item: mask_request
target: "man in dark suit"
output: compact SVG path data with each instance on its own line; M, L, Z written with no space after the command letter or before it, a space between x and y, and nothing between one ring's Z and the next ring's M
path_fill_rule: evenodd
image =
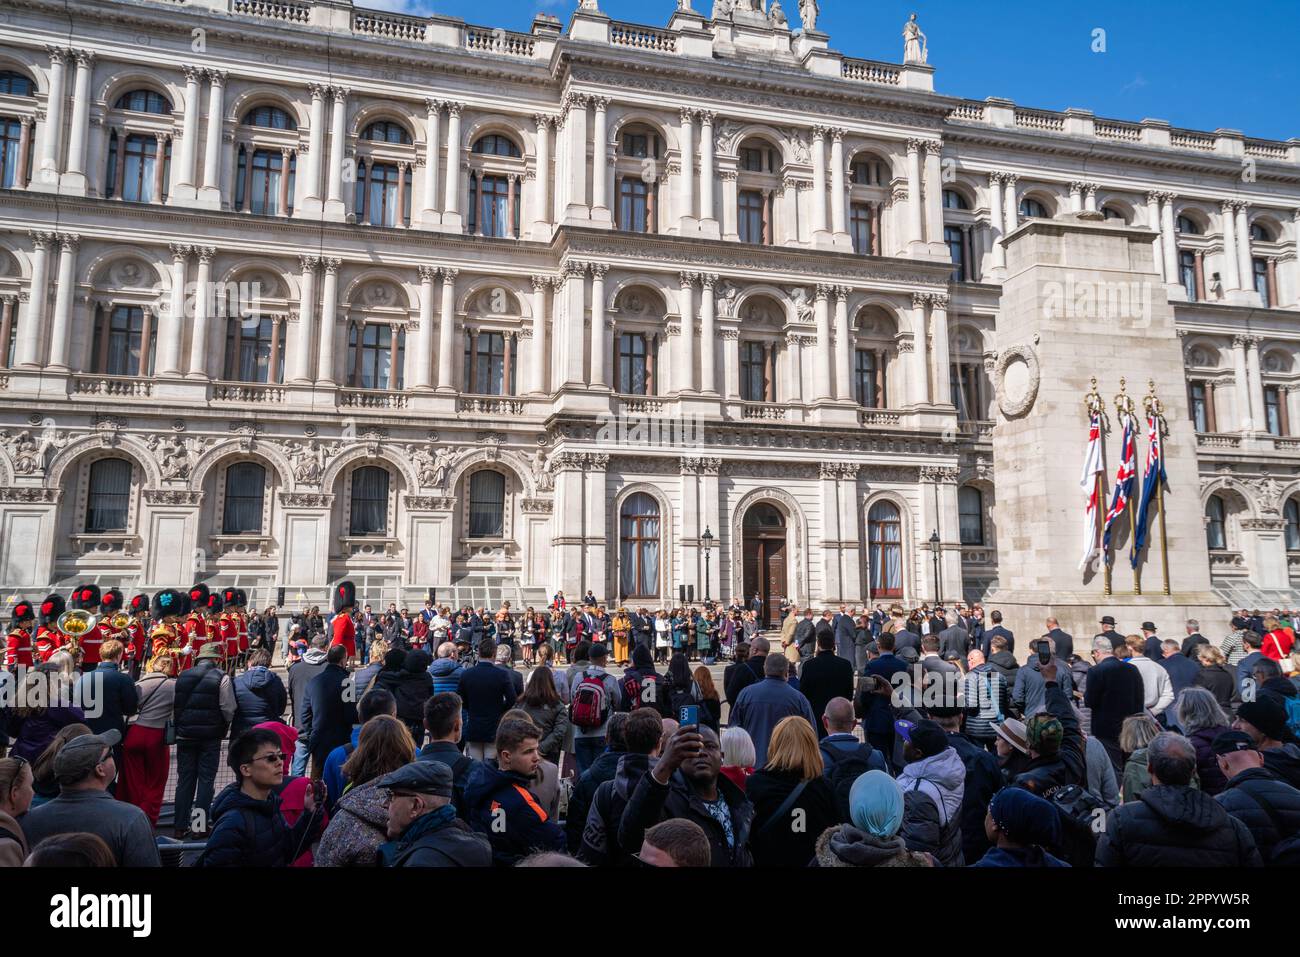
M857 696L855 703L862 719L867 741L892 763L894 751L894 722L890 694L865 693ZM886 631L877 640L878 656L869 661L865 667L867 679L874 677L882 680L887 687L893 687L893 677L898 673L907 671L907 664L895 655L895 635Z
M802 665L800 677L800 691L808 700L817 719L816 726L819 739L827 735L822 718L828 702L837 697L852 700L854 688L854 665L837 654L835 638L823 632L817 638L817 654Z
M1002 613L995 609L990 616L992 625L983 632L981 649L987 658L991 655L990 642L994 636L1000 636L1005 638L1007 642L1007 652L1014 655L1015 651L1014 636L1012 632L1002 626Z
M309 682L307 689L307 698L303 714L304 734L307 740L307 749L312 758L312 777L317 780L322 777L325 761L331 751L350 742L352 727L357 723L356 705L344 691L344 685L350 673L344 666L348 656L346 646L339 644L329 648L326 667Z
M1054 617L1048 617L1045 624L1049 632L1044 636L1052 639L1057 657L1068 662L1073 653L1073 636L1062 630L1059 625L1059 621Z
M1157 627L1153 622L1147 621L1142 623L1141 629L1145 642L1144 656L1153 661L1160 661L1163 655L1161 640L1157 634Z
M1107 615L1102 617L1100 621L1101 629L1100 635L1107 638L1111 642L1113 650L1118 651L1125 646L1125 637L1115 630L1116 622L1112 616Z
M832 621L835 639L834 649L838 655L851 663L854 661L854 648L856 637L856 625L853 617L849 614L846 606L842 604ZM818 722L820 726L820 714Z
M1199 663L1181 653L1179 643L1173 639L1165 639L1162 643L1162 656L1158 661L1169 673L1172 687L1176 702L1181 691L1185 688L1193 685L1201 669ZM1174 708L1168 708L1165 713L1167 717L1173 718Z
M1134 666L1118 658L1108 638L1101 634L1093 640L1092 656L1095 664L1089 671L1085 688L1084 706L1091 710L1091 731L1104 745L1115 767L1117 775L1121 775L1125 757L1119 745L1119 735L1124 719L1144 711L1145 691L1141 672Z
M1186 624L1187 637L1182 641L1181 652L1185 657L1195 660L1198 655L1196 647L1201 644L1208 644L1209 640L1199 633L1199 620L1189 619ZM1234 623L1234 628L1241 627Z
M816 647L820 648L823 635L830 635L832 649L836 646L836 634L832 617L831 612L828 610L823 612L821 617L816 620L814 628L814 638L817 643Z
M954 612L948 612L946 616L947 627L938 634L940 656L946 660L954 660L953 656L960 660L965 661L969 646L969 634L966 628L961 625L958 615Z
M799 651L802 660L809 660L815 653L816 629L816 623L813 618L811 609L805 608L802 616L795 625L792 634L792 639Z

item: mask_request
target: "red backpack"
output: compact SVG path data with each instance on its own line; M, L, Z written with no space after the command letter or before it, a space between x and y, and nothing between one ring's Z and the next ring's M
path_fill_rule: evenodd
M599 728L605 723L609 706L608 693L604 683L604 675L598 675L584 671L582 678L574 690L572 697L572 721L579 728L586 730Z

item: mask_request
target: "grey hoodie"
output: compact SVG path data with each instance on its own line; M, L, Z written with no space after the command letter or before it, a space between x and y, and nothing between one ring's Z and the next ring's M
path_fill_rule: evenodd
M327 650L308 648L300 661L292 664L288 670L288 690L291 703L293 726L302 733L304 729L303 720L303 712L307 699L307 687L310 681L325 669L327 661Z
M964 794L965 766L954 748L950 747L939 754L907 765L897 779L904 796L904 817L901 834L909 850L932 853L942 866L962 866L964 862L960 810Z
M940 811L940 823L945 826L950 819L958 815L963 800L965 777L965 767L954 747L950 747L939 754L907 765L898 776L897 781L902 791L919 790L932 798Z

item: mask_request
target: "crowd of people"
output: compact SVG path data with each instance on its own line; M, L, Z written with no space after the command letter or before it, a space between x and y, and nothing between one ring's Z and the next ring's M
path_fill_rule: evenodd
M0 736L0 865L158 865L161 847L178 840L198 866L520 866L907 867L1274 866L1300 863L1300 659L1292 612L1236 613L1230 633L1210 641L1193 620L1167 638L1149 621L1123 632L1109 614L1079 644L1052 619L1020 647L998 611L975 605L814 609L752 603L651 610L603 607L590 593L575 604L558 594L546 610L397 608L377 613L345 581L334 587L331 616L306 608L281 632L277 608L250 614L239 590L167 590L130 599L92 586L11 607ZM101 616L79 636L59 630L65 604ZM223 754L232 783L215 788ZM175 779L168 834L165 793Z

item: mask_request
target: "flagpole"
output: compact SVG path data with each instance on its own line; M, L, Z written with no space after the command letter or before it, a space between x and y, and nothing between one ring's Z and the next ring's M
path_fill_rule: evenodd
M1126 378L1120 378L1120 392L1115 398L1117 418L1123 427L1127 423L1130 436L1130 443L1135 441L1133 434L1134 413L1136 405L1132 397L1126 395ZM1130 548L1135 540L1136 534L1136 516L1133 506L1133 496L1131 490L1125 503L1125 508L1130 520ZM1134 571L1134 595L1142 595L1141 587L1140 567L1136 567ZM1136 451L1133 458L1136 464ZM1121 456L1125 455L1122 449Z
M1167 544L1167 530L1164 503L1164 483L1158 476L1156 481L1163 582L1163 595L1171 595ZM1160 441L1159 467L1163 476L1164 470L1164 457L1163 440L1167 427L1164 417L1162 404L1155 393L1154 381L1149 379L1149 392L1144 401L1145 412L1154 420L1156 434Z
M1104 573L1104 592L1108 597L1112 592L1110 564L1102 547L1103 541L1103 516L1105 509L1105 502L1103 486L1103 470L1098 470L1094 477L1095 498L1094 523L1094 539L1097 551L1101 556ZM1085 409L1090 429L1092 418L1096 416L1098 423L1098 441L1104 443L1105 421L1104 402L1097 389L1097 381L1095 376L1090 378L1091 389L1085 396Z

